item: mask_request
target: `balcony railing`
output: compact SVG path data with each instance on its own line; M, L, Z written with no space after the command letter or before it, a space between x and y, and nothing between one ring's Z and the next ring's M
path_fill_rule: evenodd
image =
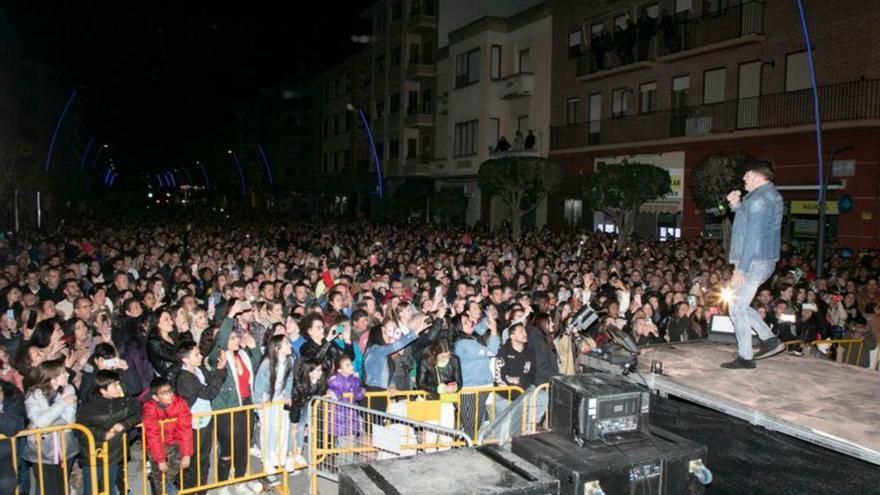
M747 35L763 33L764 15L764 2L760 0L751 0L716 12L693 18L686 18L666 23L659 19L651 36L640 36L636 28L636 33L622 32L608 35L591 41L591 47L581 51L577 65L577 77L588 76L599 72L680 53L743 37Z
M708 104L566 125L551 127L551 150L576 147L655 140L669 138L707 136L740 130L777 128L808 124L813 123L813 111L811 90L804 90L763 95L751 98L727 100L718 103ZM880 80L862 80L819 87L819 100L821 119L825 122L880 118Z

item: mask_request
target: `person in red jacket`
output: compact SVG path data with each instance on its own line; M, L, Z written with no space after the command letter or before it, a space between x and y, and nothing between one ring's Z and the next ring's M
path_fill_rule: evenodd
M192 414L185 400L175 394L172 385L166 378L158 377L151 382L150 388L151 398L144 403L143 412L143 420L146 448L152 463L152 472L154 493L173 495L178 493L174 483L179 477L179 470L188 468L193 451L192 422ZM164 491L160 490L164 483Z

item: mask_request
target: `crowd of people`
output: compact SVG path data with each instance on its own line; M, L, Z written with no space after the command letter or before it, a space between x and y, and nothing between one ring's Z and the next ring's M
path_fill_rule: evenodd
M620 247L614 235L599 233L530 231L514 241L508 234L455 227L289 221L269 218L240 222L216 214L187 219L84 219L52 232L23 234L0 241L0 433L11 437L21 430L80 423L91 431L97 442L108 441L112 493L116 493L125 440L145 442L155 486L174 494L180 470L186 487L206 482L210 468L223 480L243 475L251 446L260 449L263 463L290 471L306 463L302 451L309 428L306 406L313 396L360 402L367 391L423 390L438 399L467 387L513 385L525 388L547 382L554 375L576 373L579 355L605 352L613 340L611 328L627 333L641 346L705 339L712 317L726 311L723 292L732 275L720 241L701 238L661 242L635 239ZM876 336L880 334L880 252L833 253L824 279L814 276L812 259L784 246L774 277L760 290L753 304L781 340L806 342L841 336L863 339L866 347L853 364L876 367ZM46 486L64 486L64 468L91 463L73 432L45 436L39 452L31 439L14 451L8 441L0 441L0 493L9 493L16 484L30 494L31 470L39 462ZM256 415L235 411L212 425L211 411L270 403ZM599 320L587 329L572 328L571 321L586 306L597 312ZM233 493L252 493L262 488L257 482L235 486ZM358 435L342 422L333 426L338 437ZM89 469L83 469L85 493L90 493ZM384 401L372 401L371 407L384 410ZM253 435L255 420L263 431ZM13 472L12 454L20 457Z

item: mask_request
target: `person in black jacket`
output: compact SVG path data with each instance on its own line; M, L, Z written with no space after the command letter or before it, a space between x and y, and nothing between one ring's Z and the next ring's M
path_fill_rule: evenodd
M174 322L171 313L166 310L160 310L150 316L149 334L147 342L147 356L152 366L158 375L167 378L179 365L176 359L176 349L178 342L178 335L174 328Z
M354 361L355 358L354 348L348 333L348 341L344 343L344 347L340 349L333 341L343 334L343 325L336 325L325 335L325 327L321 313L310 313L302 318L300 328L305 330L305 342L300 349L300 356L305 359L311 359L321 362L326 376L332 375L336 360L344 354Z
M434 400L438 399L440 393L457 393L462 387L461 365L458 357L454 355L447 339L438 339L431 345L427 354L419 363L417 378L417 387L429 393L429 399Z
M12 383L0 381L0 434L11 438L26 427L26 415L22 396ZM11 441L0 441L0 494L14 493L18 477L14 466L21 466L21 458L14 463L12 457L12 450Z
M125 395L122 388L120 375L114 371L100 370L94 375L95 388L91 396L77 410L77 422L89 429L98 445L108 442L109 485L111 495L116 495L116 481L123 458L123 449L124 433L135 427L141 420L141 408L135 397ZM85 495L91 495L91 466L83 466L84 477L83 482ZM99 492L104 492L103 476L98 475ZM103 466L100 462L95 466L97 474L102 473Z
M217 367L208 371L203 365L203 357L197 345L193 342L182 342L177 349L177 360L182 364L176 375L176 393L185 400L193 415L212 412L211 402L219 393L226 377L226 353L219 353ZM211 458L213 425L211 416L201 416L193 419L193 433L195 460L184 472L184 488L207 484Z
M501 347L496 355L495 364L495 370L496 384L504 386L517 386L525 390L536 384L536 360L532 344L524 323L515 323L509 329L509 338ZM514 400L519 394L513 393L506 396Z
M87 401L94 391L96 373L102 370L114 371L119 374L124 394L132 396L139 396L144 389L135 371L129 367L126 361L119 358L115 348L109 343L99 343L95 348L81 376L81 381L78 393L80 403Z
M559 374L558 356L553 341L556 331L555 324L548 313L537 313L530 324L526 326L528 337L528 346L534 355L535 372L534 377L534 384L538 385L549 382L552 377ZM526 311L531 311L528 307Z

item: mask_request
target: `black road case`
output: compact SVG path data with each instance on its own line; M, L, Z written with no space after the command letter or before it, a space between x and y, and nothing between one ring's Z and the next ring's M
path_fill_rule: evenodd
M704 485L697 479L697 474L705 476L711 475L703 466L706 461L707 451L706 447L660 429L649 427L648 434L615 445L598 442L588 442L581 448L565 436L552 432L513 438L512 452L560 480L560 495L585 495L603 493L610 495L688 495L705 493ZM693 468L700 472L692 473Z
M343 466L339 473L339 495L467 494L524 495L557 495L559 491L559 482L551 476L509 452L493 446L449 450L442 452L381 461Z

